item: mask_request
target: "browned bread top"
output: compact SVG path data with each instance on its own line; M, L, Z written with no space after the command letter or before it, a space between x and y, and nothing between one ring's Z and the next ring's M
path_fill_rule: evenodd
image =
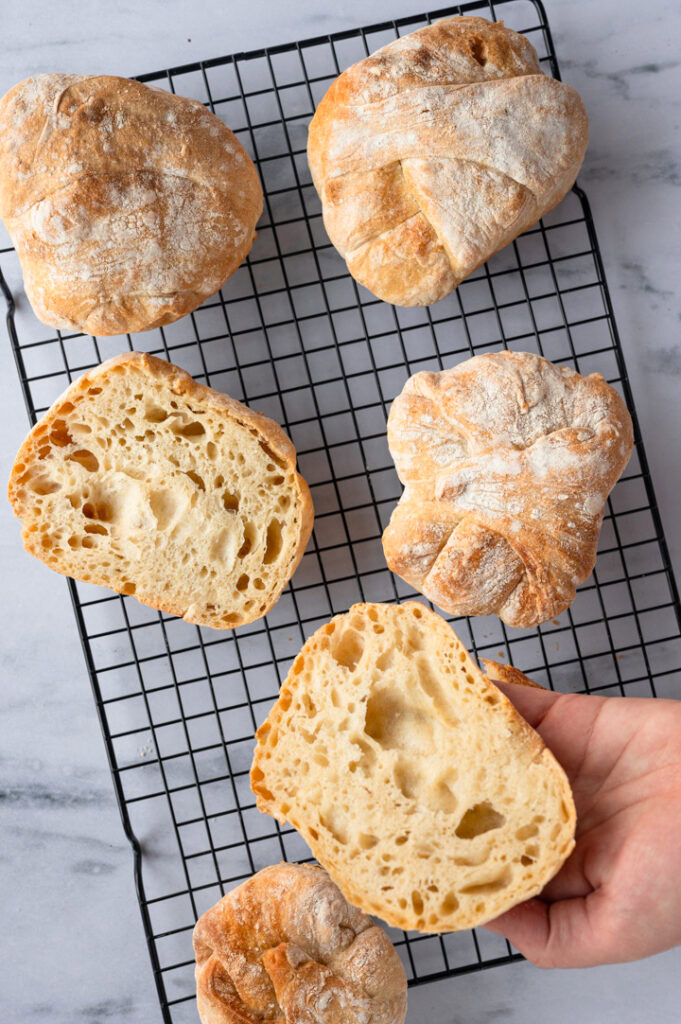
M198 102L132 80L110 76L46 74L27 79L11 89L0 102L0 212L20 256L27 293L37 316L49 325L103 335L138 331L169 323L193 309L222 285L250 251L263 200L257 173L245 150L224 123Z
M397 40L343 72L320 102L309 129L308 157L313 179L321 197L325 227L354 277L381 298L399 305L425 305L444 297L477 266L557 204L572 185L583 158L587 140L587 120L581 100L572 88L542 74L534 48L525 38L499 24L473 17L452 17Z
M406 1011L406 978L401 962L385 932L366 915L349 904L323 869L312 865L283 863L263 869L227 894L220 902L202 915L194 930L198 1010L203 1024L402 1024Z
M632 448L632 422L623 400L599 373L583 377L569 367L555 365L533 353L506 351L474 357L440 373L422 372L410 378L392 405L388 425L388 444L405 490L382 537L388 566L447 612L460 615L498 615L511 626L528 628L563 612L574 599L576 588L593 570L605 500L628 462Z

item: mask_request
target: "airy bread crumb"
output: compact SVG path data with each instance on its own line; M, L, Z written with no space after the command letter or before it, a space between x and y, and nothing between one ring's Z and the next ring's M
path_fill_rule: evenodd
M23 526L22 536L26 549L57 571L81 580L102 585L197 624L229 629L259 618L273 606L299 563L312 528L313 512L308 486L295 470L295 449L278 424L194 380L179 368L147 354L129 353L108 361L76 381L33 428L19 451L10 477L9 498Z
M410 602L400 605L358 604L315 632L295 660L272 711L259 729L250 780L259 809L294 825L350 903L398 927L431 933L478 926L538 893L561 866L574 847L575 810L566 774L538 735L475 665L447 622L421 604Z

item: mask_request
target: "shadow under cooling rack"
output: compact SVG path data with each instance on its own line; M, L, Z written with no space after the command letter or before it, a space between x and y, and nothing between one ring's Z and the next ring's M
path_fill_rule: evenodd
M217 295L192 314L169 326L133 337L99 338L51 331L34 318L24 295L18 262L9 242L0 247L0 281L8 301L8 326L30 417L34 422L74 377L106 358L134 347L156 353L282 423L297 447L300 470L311 486L316 513L314 535L295 578L268 617L231 633L201 629L86 584L69 583L125 830L133 845L137 888L164 1021L195 1021L191 931L197 916L250 873L273 862L311 857L299 835L257 812L248 782L254 731L267 714L296 652L315 627L356 601L400 601L413 593L386 569L379 536L401 491L386 444L385 425L389 404L412 372L449 367L474 354L508 348L540 352L552 361L603 374L633 407L588 204L578 187L542 222L499 253L448 297L431 308L398 309L379 301L354 282L327 238L305 158L307 124L319 100L339 70L377 48L443 14L469 11L500 18L529 37L549 74L559 73L543 8L530 0L504 0L462 7L141 76L144 81L199 99L230 125L257 163L266 194L265 209L251 256ZM635 454L607 506L596 570L567 612L536 630L510 630L496 618L456 619L456 631L472 652L511 662L545 685L568 691L678 696L681 647L678 598L637 425ZM508 962L517 957L505 941L482 930L435 937L391 931L411 984Z

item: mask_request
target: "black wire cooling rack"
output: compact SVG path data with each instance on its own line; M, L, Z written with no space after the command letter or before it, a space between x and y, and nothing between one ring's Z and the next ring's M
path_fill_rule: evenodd
M138 335L103 339L51 330L36 321L23 294L19 264L11 247L0 248L0 283L8 304L7 324L29 413L33 423L73 378L104 359L132 347L157 353L282 423L297 446L300 470L311 485L316 514L313 538L294 580L268 617L234 632L203 630L87 584L68 581L126 835L132 844L137 889L164 1022L196 1021L191 933L196 917L246 876L270 863L311 856L299 835L257 812L248 782L254 731L267 714L295 654L311 631L355 601L401 601L411 590L386 569L379 536L401 491L384 438L388 405L411 373L450 366L475 354L507 347L534 351L586 373L599 370L633 406L590 211L584 193L577 187L548 217L498 254L448 298L430 308L398 309L377 300L353 281L326 236L305 158L306 128L316 104L340 70L380 46L440 16L474 10L503 20L532 40L548 73L559 74L544 9L535 0L502 0L478 3L141 76L141 80L203 101L233 128L258 165L266 193L265 210L252 254L216 297L174 325ZM678 597L637 424L635 454L608 503L596 569L567 613L535 630L509 630L496 618L457 619L456 631L473 652L511 662L544 684L564 690L643 695L680 695L681 629ZM412 984L510 962L518 956L505 941L482 930L436 937L391 931Z

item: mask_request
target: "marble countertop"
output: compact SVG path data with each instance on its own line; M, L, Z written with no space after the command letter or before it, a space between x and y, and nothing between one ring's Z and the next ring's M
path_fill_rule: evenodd
M17 524L5 505L0 506L0 542L3 556L0 761L0 881L4 951L0 972L0 1017L2 1021L99 1024L119 1020L131 1024L161 1020L132 881L132 858L121 828L65 583L22 552ZM581 93L589 114L591 140L580 182L590 198L649 460L677 576L681 579L681 533L676 529L681 461L681 402L681 332L679 218L681 211L681 59L681 7L676 0L545 0L563 75ZM245 4L219 0L60 1L28 0L2 7L0 94L28 74L52 70L131 74L416 12L416 0L347 0L342 4L257 0ZM550 1018L554 1024L677 1021L681 948L642 963L572 972L543 972L523 963L412 990L408 1020L445 1024L486 1024L498 1020L525 1024ZM4 477L27 427L25 413L8 341L1 348L0 458Z

